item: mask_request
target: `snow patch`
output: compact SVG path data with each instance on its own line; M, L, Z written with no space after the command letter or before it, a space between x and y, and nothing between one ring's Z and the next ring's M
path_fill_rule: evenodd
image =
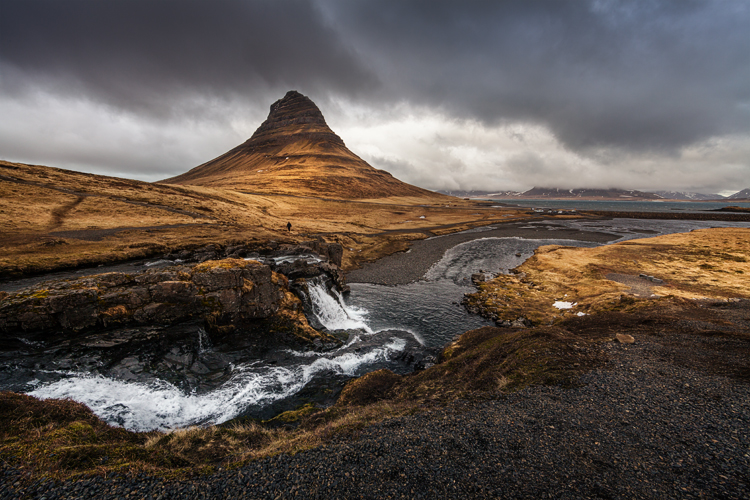
M569 309L570 309L577 305L577 303L571 302L561 301L557 301L553 303L553 306L560 310Z

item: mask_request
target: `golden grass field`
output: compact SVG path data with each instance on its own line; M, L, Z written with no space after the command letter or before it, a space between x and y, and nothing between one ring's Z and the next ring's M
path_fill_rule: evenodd
M228 244L255 243L271 240L282 242L299 242L321 235L329 241L338 241L345 246L344 269L351 269L363 262L406 248L409 240L427 237L424 231L440 234L501 221L527 217L525 211L482 206L475 202L437 194L418 197L390 197L375 199L329 199L286 194L250 194L223 188L158 184L76 172L49 167L0 161L0 275L42 272L60 268L106 263L161 254L178 249L193 248L210 243ZM286 222L292 222L292 232L286 230Z
M480 285L478 292L470 296L469 302L488 315L494 315L503 320L513 320L523 316L539 324L544 324L562 316L581 313L586 314L611 310L623 295L632 294L648 297L710 298L715 299L750 298L750 228L715 228L643 239L632 240L595 248L568 248L556 246L540 247L533 256L517 269L519 274L507 276L503 275ZM561 310L552 306L557 301L577 303L572 309ZM660 284L638 277L642 274L652 276L665 282Z
M19 394L0 392L0 418L9 425L0 428L0 455L28 473L30 477L72 478L93 474L142 471L174 478L210 472L219 467L236 467L250 460L279 453L293 453L320 445L336 436L351 436L368 424L394 416L406 415L460 398L480 398L488 392L503 393L535 384L573 384L582 373L606 361L598 346L612 339L612 330L651 335L690 315L715 322L723 321L696 307L691 299L705 297L722 300L750 297L750 229L710 229L589 248L542 247L511 276L501 276L480 285L468 304L484 314L511 321L523 316L535 322L535 328L485 328L466 333L443 350L439 364L404 378L382 369L348 383L335 406L325 409L308 406L278 416L270 422L235 422L229 425L171 432L133 433L107 425L81 404L70 401L41 401ZM344 244L344 269L353 269L362 263L407 248L409 241L483 225L534 218L523 210L495 208L471 201L431 194L366 199L305 191L262 193L222 186L156 184L69 171L55 168L0 161L0 276L17 275L152 256L211 243L262 245L264 241L297 242L320 236ZM571 310L558 310L552 305L559 300L577 303ZM665 281L660 285L637 277L643 273Z

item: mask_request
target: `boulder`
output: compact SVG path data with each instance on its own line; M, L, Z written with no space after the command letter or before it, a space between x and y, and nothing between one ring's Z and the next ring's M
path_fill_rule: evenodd
M321 275L323 272L319 263L310 263L303 259L299 259L292 262L284 262L276 266L275 267L275 271L285 275L288 279L293 280L301 278L309 279Z
M135 309L143 306L150 301L150 294L147 287L132 286L127 288L120 288L113 291L106 290L108 293L99 296L99 302L101 306L115 306L122 305L129 309Z
M331 279L335 285L338 290L343 293L348 293L350 290L349 286L346 283L346 279L345 274L336 264L330 263L321 263L319 266L321 270L327 274Z
M192 275L192 281L200 287L208 291L216 291L225 289L241 287L243 282L242 279L242 269L229 267L196 266Z
M327 243L321 236L318 239L313 241L303 242L302 245L309 248L315 253L327 259L331 263L339 267L341 267L343 255L343 246L338 243Z
M634 337L630 335L618 333L615 337L615 340L620 343L625 344L633 344L635 341Z
M96 285L100 288L109 288L121 286L134 282L134 278L130 275L124 273L116 272L111 272L109 273L105 273L97 276L95 281Z

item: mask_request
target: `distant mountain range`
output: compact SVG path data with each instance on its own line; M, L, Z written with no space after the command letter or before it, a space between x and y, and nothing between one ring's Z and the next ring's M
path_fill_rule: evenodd
M566 199L573 198L600 199L642 200L662 199L657 194L633 190L611 189L563 189L555 188L535 187L523 193L522 197L537 198Z
M725 198L724 196L717 194L707 194L692 192L664 191L655 191L654 193L665 199L684 200L702 201L703 200L720 200Z
M750 199L750 187L728 197L717 194L708 194L680 191L662 191L646 192L634 190L610 189L591 189L587 188L577 189L568 189L535 187L525 192L509 191L450 190L442 190L437 192L458 197L481 198L503 198L514 199L518 198L543 199L569 199L573 198L584 199L637 200L676 200L697 201L735 199Z
M489 191L471 190L439 190L436 192L462 198L499 198L518 197L523 195L523 193L514 191L497 191L493 192Z
M750 199L750 188L746 188L739 192L727 197L727 199L737 200L742 199Z

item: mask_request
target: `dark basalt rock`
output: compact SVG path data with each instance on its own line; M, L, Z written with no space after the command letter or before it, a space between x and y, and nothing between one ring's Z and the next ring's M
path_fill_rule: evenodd
M74 280L64 280L7 295L0 306L0 332L8 334L18 332L67 334L116 325L169 325L196 318L210 318L217 323L240 323L247 320L267 318L278 310L287 290L286 280L275 279L269 267L254 261L236 260L231 259L200 264L192 268L181 266L144 272L135 276L122 273L110 273Z
M186 390L206 390L226 382L232 375L233 366L253 360L288 362L285 349L327 351L341 346L342 341L327 333L313 330L305 321L302 303L293 294L286 278L261 262L228 259L189 266L180 265L131 274L115 272L74 279L51 281L14 293L4 294L0 303L0 386L13 390L28 390L28 381L50 382L61 378L60 370L82 371L128 381L149 382L162 379ZM323 263L312 267L311 274L321 274L333 264Z
M296 91L288 91L284 97L271 105L269 115L253 135L243 146L248 148L264 146L269 142L278 143L283 140L290 142L297 139L301 134L312 140L321 140L325 142L331 142L343 146L344 142L327 125L321 112L311 99ZM282 134L278 132L283 130L288 133Z
M269 257L273 258L289 256L314 254L322 260L339 267L342 265L343 247L340 243L328 243L321 236L316 239L298 244L280 244L275 241L268 241L263 246L253 245L234 245L223 248L219 245L212 244L193 250L184 250L164 255L165 260L178 260L182 262L199 262L212 259L231 258L257 258L261 260Z
M275 241L269 241L262 247L243 245L235 245L224 248L215 244L207 245L192 251L185 250L165 255L165 259L189 263L196 262L201 263L209 260L225 258L238 259L255 259L259 262L266 264L273 271L283 274L292 281L299 278L311 278L325 274L331 277L339 292L348 292L350 288L346 285L345 274L340 268L343 257L343 246L338 243L328 243L321 236L316 239L296 244L280 244ZM159 278L142 276L141 280L152 280L159 281ZM293 259L296 255L300 259Z

